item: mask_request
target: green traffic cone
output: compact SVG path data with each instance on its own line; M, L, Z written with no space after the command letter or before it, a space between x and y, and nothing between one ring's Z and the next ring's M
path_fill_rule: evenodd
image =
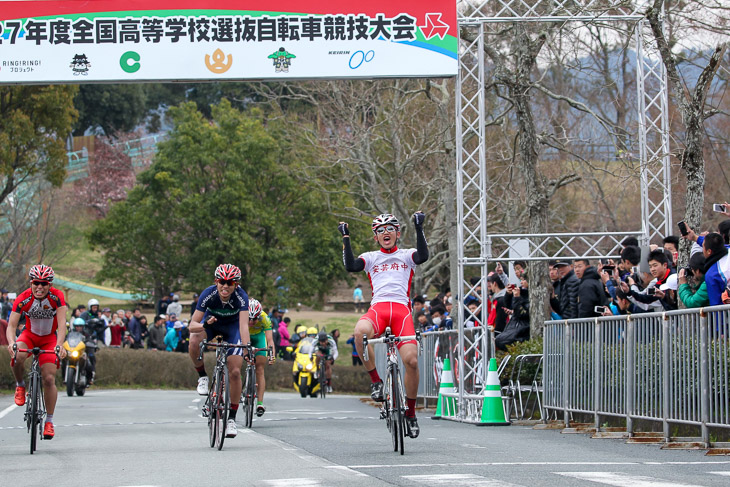
M435 414L431 419L441 419L442 415L448 416L455 415L456 411L454 405L454 400L450 397L445 397L441 394L445 392L451 393L455 392L453 381L453 376L450 365L450 359L445 357L439 388L438 400Z
M501 397L501 390L497 370L497 363L495 358L490 358L486 387L484 391L484 396L483 400L482 413L479 425L490 426L500 426L511 425L505 418L504 409Z

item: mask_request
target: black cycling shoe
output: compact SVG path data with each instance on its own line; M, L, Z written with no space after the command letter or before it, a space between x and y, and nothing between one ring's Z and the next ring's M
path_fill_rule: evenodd
M420 430L417 420L415 416L411 417L406 417L407 435L411 438L416 438L419 436Z
M373 401L380 402L384 402L384 391L383 393L384 386L382 381L371 383L371 397Z

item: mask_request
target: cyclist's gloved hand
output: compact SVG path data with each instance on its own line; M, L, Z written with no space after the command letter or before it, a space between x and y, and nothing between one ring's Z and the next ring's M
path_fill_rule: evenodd
M340 222L338 226L338 230L344 238L344 236L349 236L349 228L347 223L345 222Z
M425 215L422 211L418 211L413 214L412 219L413 222L416 228L421 228L425 220Z
M326 358L327 361L332 361L333 359L332 355L328 355Z

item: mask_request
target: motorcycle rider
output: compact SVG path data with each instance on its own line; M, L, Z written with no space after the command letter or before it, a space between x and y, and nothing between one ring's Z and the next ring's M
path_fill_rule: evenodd
M320 331L317 336L317 341L314 345L316 356L316 364L318 367L319 360L325 360L325 370L327 393L332 392L331 381L333 363L338 357L338 348L333 338L324 331Z
M85 321L88 331L91 335L91 338L104 341L105 322L100 310L99 301L93 298L87 302L87 310L81 314L81 318Z
M84 336L83 340L86 344L86 351L88 359L86 369L86 382L88 386L91 386L95 377L95 356L94 354L95 346L85 322L82 318L78 317L73 320L72 325L72 330ZM66 373L65 368L62 371L62 376L64 383L66 379Z

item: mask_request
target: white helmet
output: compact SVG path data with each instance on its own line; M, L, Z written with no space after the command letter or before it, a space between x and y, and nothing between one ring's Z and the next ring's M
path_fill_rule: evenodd
M249 298L249 319L256 319L260 316L262 311L262 307L259 301L253 298Z
M391 214L383 214L376 216L372 223L372 229L374 233L378 227L386 225L393 225L398 231L400 228L399 222L395 216Z
M87 304L87 308L91 309L90 308L95 305L98 306L99 306L99 301L93 298L89 300Z

